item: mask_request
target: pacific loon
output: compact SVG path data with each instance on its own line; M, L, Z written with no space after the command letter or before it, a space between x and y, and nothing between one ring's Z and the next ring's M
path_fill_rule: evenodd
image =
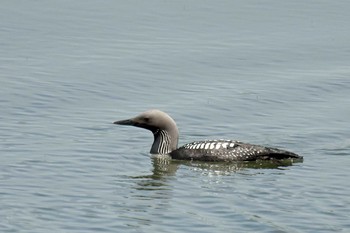
M175 122L167 113L155 109L144 112L133 118L114 122L114 124L125 125L130 125L147 129L153 133L154 139L150 152L152 154L169 154L173 159L186 160L211 161L220 161L224 162L241 161L270 160L291 159L302 159L303 157L288 151L275 148L251 144L233 140L212 140L198 141L186 144L178 148L178 142L179 132Z

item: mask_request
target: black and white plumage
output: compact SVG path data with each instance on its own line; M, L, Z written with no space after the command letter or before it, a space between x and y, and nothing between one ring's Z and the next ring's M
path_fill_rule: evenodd
M211 161L220 161L224 162L241 161L269 160L274 159L302 159L302 157L292 152L275 148L268 147L231 140L210 140L194 142L186 144L178 148L178 141L179 133L175 121L167 114L159 110L149 110L133 118L114 122L114 124L125 125L130 125L147 129L153 133L154 137L154 141L151 148L150 153L155 154L169 154L173 159L186 160Z

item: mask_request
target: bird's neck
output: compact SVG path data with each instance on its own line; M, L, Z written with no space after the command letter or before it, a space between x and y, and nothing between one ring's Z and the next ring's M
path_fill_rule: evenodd
M177 128L175 131L171 132L172 131L162 130L159 129L153 132L154 136L154 140L150 153L153 154L168 154L172 151L176 149L177 149L178 143L178 133Z

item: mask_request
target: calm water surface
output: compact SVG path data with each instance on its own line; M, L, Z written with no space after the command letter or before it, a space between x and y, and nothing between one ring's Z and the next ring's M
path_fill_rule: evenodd
M261 1L174 1L5 1L0 5L0 92L0 232L350 232L350 191L348 178L350 173L350 132L349 127L350 105L350 31L350 3L346 1L295 1L291 2ZM113 121L127 118L151 108L158 108L169 113L177 122L180 132L180 144L202 139L225 138L284 148L303 155L305 161L288 166L265 164L216 164L172 161L151 157L148 152L153 139L150 133L141 129L112 125Z

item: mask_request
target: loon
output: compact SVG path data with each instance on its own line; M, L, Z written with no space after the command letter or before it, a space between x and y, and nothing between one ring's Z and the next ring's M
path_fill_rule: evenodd
M178 144L179 132L175 121L166 113L156 109L152 109L142 113L136 117L124 120L116 121L113 124L135 126L149 130L154 134L154 140L150 152L152 154L168 154L172 159L183 160L194 160L201 161L222 162L245 161L268 160L297 159L302 159L303 157L291 152L285 150L246 143L234 140L213 140L197 141L186 144L178 148Z

